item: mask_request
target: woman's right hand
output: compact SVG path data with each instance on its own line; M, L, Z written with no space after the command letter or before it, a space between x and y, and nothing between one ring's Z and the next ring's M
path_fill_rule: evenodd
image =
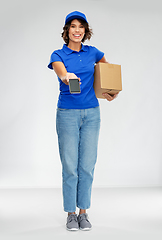
M80 82L80 77L79 79L74 73L70 73L68 72L65 74L67 75L61 78L62 82L63 82L67 85L69 85L69 79L74 79L78 78L79 80Z

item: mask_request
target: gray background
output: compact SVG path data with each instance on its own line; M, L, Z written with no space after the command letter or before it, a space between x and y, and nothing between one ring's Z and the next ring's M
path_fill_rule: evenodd
M106 58L111 63L122 65L123 90L117 99L112 102L100 100L102 122L98 150L98 161L96 167L94 183L94 187L141 186L162 186L162 106L161 95L162 83L161 79L162 33L162 10L159 1L95 1L89 0L83 1L19 0L7 0L0 3L0 29L1 33L0 46L0 63L1 67L0 76L0 187L61 187L61 166L59 158L55 122L56 107L58 95L58 84L56 74L47 68L50 56L54 50L62 47L63 41L60 36L66 15L71 11L78 10L85 13L94 32L94 36L87 44L93 45L105 53Z

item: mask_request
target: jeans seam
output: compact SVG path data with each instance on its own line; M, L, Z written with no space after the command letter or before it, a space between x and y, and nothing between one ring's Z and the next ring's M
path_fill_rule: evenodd
M81 180L80 167L80 142L81 134L79 134L79 145L78 158L78 187L79 187L79 184ZM78 204L80 192L80 189L78 188L77 198L77 206Z

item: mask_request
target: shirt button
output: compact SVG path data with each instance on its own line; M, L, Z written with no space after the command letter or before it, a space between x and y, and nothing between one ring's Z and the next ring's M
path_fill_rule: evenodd
M81 59L80 61L82 61Z
M80 56L79 54L78 56Z

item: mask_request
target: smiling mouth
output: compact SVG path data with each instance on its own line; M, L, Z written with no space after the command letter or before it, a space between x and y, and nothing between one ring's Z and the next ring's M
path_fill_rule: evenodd
M80 37L82 35L72 35L75 37Z

